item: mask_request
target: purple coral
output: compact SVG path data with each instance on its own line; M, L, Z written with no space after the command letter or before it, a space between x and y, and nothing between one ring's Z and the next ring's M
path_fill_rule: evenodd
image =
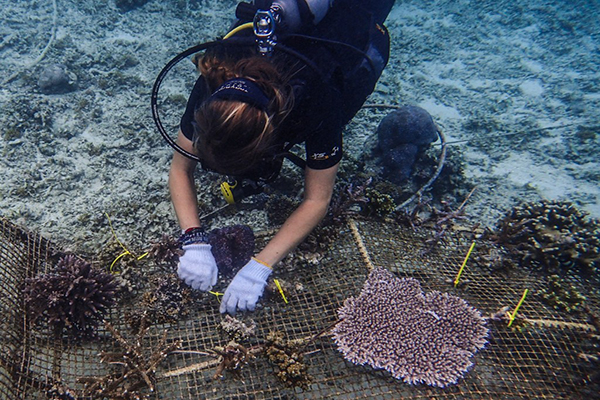
M459 297L436 291L424 294L418 281L411 278L399 279L383 268L376 268L370 274L359 296L348 298L337 312L340 320L333 330L335 343L346 359L356 364L366 364L389 371L395 377L411 384L424 383L433 386L443 387L456 383L472 364L470 359L476 351L484 347L488 332L481 314Z
M211 249L221 273L225 275L231 275L236 272L250 260L254 253L255 247L255 238L252 230L249 226L243 225L234 225L232 226L212 230L209 234L209 242L213 249Z
M57 334L61 334L64 329L74 337L79 339L95 337L97 325L111 306L115 303L115 294L117 286L113 276L103 271L95 269L88 263L73 255L66 255L59 260L56 266L56 271L26 279L23 291L28 312L33 322L38 321L43 315Z

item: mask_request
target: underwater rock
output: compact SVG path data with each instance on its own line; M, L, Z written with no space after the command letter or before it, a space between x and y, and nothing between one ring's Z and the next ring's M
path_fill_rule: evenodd
M67 67L62 64L52 64L45 67L40 74L38 81L38 85L42 93L47 94L60 94L69 92L74 90L77 79L76 75L68 71Z
M425 146L436 141L438 137L437 133L438 129L431 116L426 110L417 106L408 105L400 108L387 115L380 123L377 130L378 142L378 146L381 151L385 151L403 144L413 144L417 146Z
M211 250L221 273L226 276L234 274L250 260L254 253L255 247L255 240L253 231L249 226L243 225L235 225L213 230L209 233L209 242L212 247Z
M415 162L419 148L413 144L402 144L397 147L389 150L383 154L383 172L387 179L395 183L399 183L407 179L410 175L412 171L412 168Z
M420 107L407 105L389 114L382 120L377 129L377 144L375 152L382 155L383 173L385 178L395 183L399 183L407 179L410 174L418 153L437 140L438 136L438 128L429 113Z

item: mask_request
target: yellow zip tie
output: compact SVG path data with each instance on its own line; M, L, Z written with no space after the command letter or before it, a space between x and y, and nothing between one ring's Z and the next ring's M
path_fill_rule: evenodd
M475 246L475 241L473 241L463 262L454 281L455 288L458 284L461 276L468 260Z
M279 282L278 279L275 279L273 280L277 287L283 299L286 304L288 303L288 301Z
M130 255L138 260L138 261L144 258L150 254L147 252L137 257L127 249L125 245L119 240L114 229L113 228L111 220L109 214L105 212L109 225L109 226L114 237L114 238L124 251L124 252L115 258L111 264L108 270L112 273L113 272L113 268L117 261L126 255Z
M515 319L517 313L519 309L523 303L528 293L528 289L525 289L521 298L513 312L510 316L509 318L510 318L508 325L508 327L510 327Z
M113 228L111 220L109 214L105 212L105 214L108 220L109 226L113 235L115 239L118 243L123 249L126 252L130 254L131 254L127 248L124 245L118 238Z
M219 296L223 296L224 294L225 293L210 291L207 292L214 295L218 298Z
M113 268L117 261L126 255L130 255L131 253L127 250L126 250L114 259L114 260L111 264L109 270L109 272L113 273Z

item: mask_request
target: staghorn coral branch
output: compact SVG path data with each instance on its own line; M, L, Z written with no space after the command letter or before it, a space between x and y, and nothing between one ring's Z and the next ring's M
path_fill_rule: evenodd
M159 342L153 349L144 349L141 344L144 337L148 330L147 326L142 327L133 341L126 340L109 322L105 321L105 325L108 330L123 349L123 353L115 352L101 353L101 361L120 367L118 371L102 377L80 377L79 382L86 383L83 392L83 396L91 396L95 398L142 398L135 393L144 386L151 392L155 391L155 369L167 356L177 350L182 345L180 341L167 344L167 334L165 330ZM146 356L147 351L150 350L150 355Z
M196 354L203 356L211 356L213 359L194 364L177 369L168 371L163 373L158 376L159 379L163 378L180 376L215 367L220 368L223 362L222 355L216 352L188 351L184 350L180 351L178 350L173 353ZM256 356L264 351L264 345L257 345L245 349L245 354L251 356Z

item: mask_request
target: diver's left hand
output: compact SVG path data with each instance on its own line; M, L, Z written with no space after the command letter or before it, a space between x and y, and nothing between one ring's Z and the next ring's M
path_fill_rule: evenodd
M236 275L226 290L220 305L220 312L235 315L236 310L245 311L254 311L258 299L263 293L264 288L267 283L267 279L273 270L264 263L252 258Z

